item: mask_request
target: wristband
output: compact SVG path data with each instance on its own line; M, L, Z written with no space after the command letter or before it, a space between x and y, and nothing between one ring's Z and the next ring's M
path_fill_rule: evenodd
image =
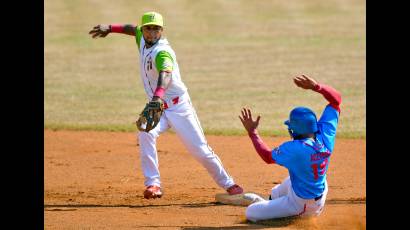
M165 88L161 87L157 87L155 91L154 96L157 96L161 98L164 96L165 92Z
M117 33L122 33L123 31L123 25L117 24L114 24L110 25L110 32Z
M313 90L314 91L318 92L322 87L321 86L319 83L317 83Z

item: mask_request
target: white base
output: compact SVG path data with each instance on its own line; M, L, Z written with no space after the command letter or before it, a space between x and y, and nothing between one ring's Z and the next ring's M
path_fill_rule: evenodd
M247 199L244 198L244 194L248 194L246 193L245 193L234 195L230 195L226 193L219 193L215 195L215 201L223 204L239 206L248 206L253 203L254 203L254 201ZM260 196L259 194L258 196Z

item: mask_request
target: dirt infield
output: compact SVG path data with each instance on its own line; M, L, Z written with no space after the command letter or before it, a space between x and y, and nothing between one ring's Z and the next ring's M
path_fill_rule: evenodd
M175 134L167 133L160 136L157 145L164 196L160 199L152 200L143 199L143 177L140 165L138 148L135 133L76 131L59 131L45 130L44 176L45 182L44 200L45 222L45 229L134 229L139 228L148 229L152 228L169 229L258 229L262 228L297 229L366 229L366 141L362 139L336 139L336 147L330 162L328 176L329 190L327 202L323 213L319 218L303 220L287 219L254 224L245 221L245 207L222 205L214 202L215 193L225 192L215 184L202 166L191 157ZM208 142L221 159L226 169L245 190L265 194L277 183L287 176L287 170L277 165L266 165L256 154L251 143L246 136L207 136ZM262 137L269 146L276 146L288 138Z

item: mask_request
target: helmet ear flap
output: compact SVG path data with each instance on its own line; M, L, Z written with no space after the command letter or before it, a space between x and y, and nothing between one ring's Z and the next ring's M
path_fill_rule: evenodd
M293 138L295 138L296 134L294 132L291 127L290 120L286 120L284 123L286 126L287 124L288 130L289 135Z
M288 131L291 137L294 138L297 136L293 131L292 129L288 128Z

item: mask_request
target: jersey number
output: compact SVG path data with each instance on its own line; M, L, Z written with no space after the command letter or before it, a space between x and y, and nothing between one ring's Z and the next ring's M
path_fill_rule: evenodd
M320 164L312 164L311 166L313 170L314 174L314 179L317 180L319 176L319 174L322 175L325 173L325 169L327 164L328 164L328 160L327 158Z
M147 71L150 71L152 68L152 61L151 56L147 62Z

